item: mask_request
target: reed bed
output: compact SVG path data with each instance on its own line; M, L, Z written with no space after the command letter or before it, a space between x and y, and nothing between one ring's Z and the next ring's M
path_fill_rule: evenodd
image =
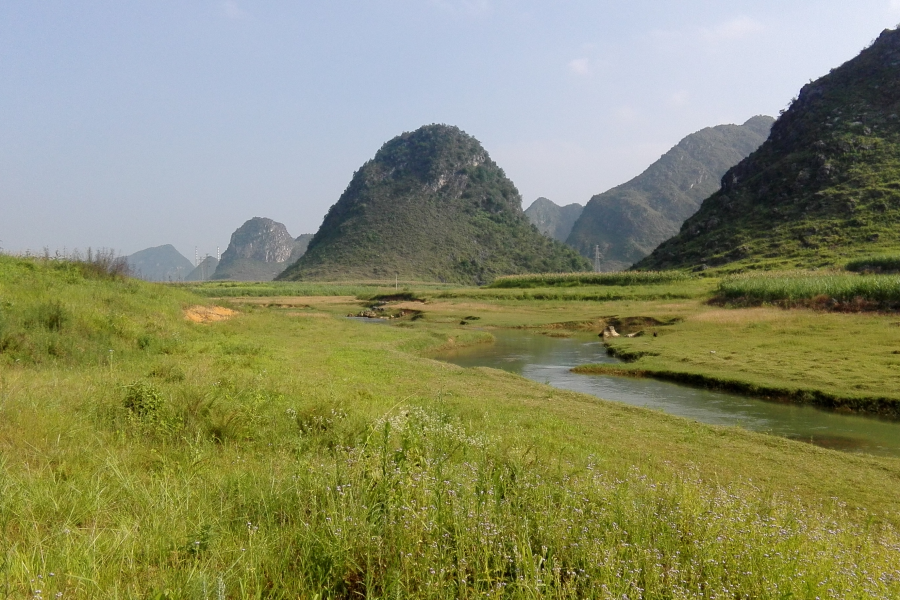
M716 298L724 302L750 304L812 305L835 308L880 309L900 307L900 275L856 275L833 273L792 272L787 273L746 274L725 278L720 282L716 291Z
M880 256L868 257L851 261L844 267L849 271L857 272L880 273L896 273L900 272L900 255L884 255Z
M685 281L691 278L689 274L678 271L621 271L623 272L587 273L582 272L570 273L553 273L516 275L502 276L495 279L488 287L495 288L528 288L562 286L627 286L664 284Z

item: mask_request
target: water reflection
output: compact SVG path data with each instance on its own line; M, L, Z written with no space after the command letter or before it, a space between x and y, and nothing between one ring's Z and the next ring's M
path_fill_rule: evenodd
M483 366L502 369L558 388L587 393L601 398L654 409L712 424L741 426L751 430L765 432L840 450L900 457L900 423L851 415L844 415L799 405L774 403L737 395L708 391L655 380L571 373L570 368L587 363L615 363L619 361L607 356L603 344L593 335L578 335L568 338L556 338L515 330L493 330L497 343L456 350L441 356L443 360L465 367Z

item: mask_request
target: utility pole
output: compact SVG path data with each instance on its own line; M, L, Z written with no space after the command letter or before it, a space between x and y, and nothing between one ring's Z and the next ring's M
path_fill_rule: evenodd
M595 245L594 252L594 271L599 273L600 269L601 257L599 244Z

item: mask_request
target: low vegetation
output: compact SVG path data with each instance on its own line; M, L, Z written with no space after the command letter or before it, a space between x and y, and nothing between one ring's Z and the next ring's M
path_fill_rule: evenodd
M888 255L876 256L863 258L849 262L846 266L847 270L856 272L873 273L896 273L900 272L900 255L892 254Z
M490 335L458 324L465 315L481 326L577 316L596 321L596 312L636 310L651 305L633 301L608 304L509 300L494 303L427 299L424 318L395 327L373 326L335 317L362 303L351 296L281 309L234 304L241 312L230 319L202 324L185 320L182 311L204 301L178 286L152 285L117 277L86 276L80 266L0 258L0 293L4 314L30 341L46 334L101 340L85 348L87 356L56 354L36 342L27 361L0 350L0 537L0 592L7 597L111 598L482 597L611 597L893 598L899 594L900 463L895 460L849 455L746 431L713 427L550 388L494 370L462 369L421 357L449 344L479 343ZM692 300L691 309L660 303L662 313L716 310ZM156 342L142 347L140 340L153 323ZM53 300L65 314L38 308ZM112 347L113 361L96 360ZM42 317L24 325L33 310Z
M751 305L774 304L785 306L810 306L829 309L846 310L864 310L895 309L900 307L900 275L853 275L837 272L824 273L810 272L772 272L749 274L727 277L720 282L716 292L716 300L733 304Z
M409 289L409 282L401 281L395 285L395 281L383 281L331 282L264 282L220 281L185 284L183 287L198 295L211 298L311 296L349 296L368 297L381 294L390 294L398 290L403 291ZM415 283L417 289L432 290L450 289L456 287L445 284Z
M550 287L605 286L627 286L664 284L689 280L691 276L680 271L623 271L619 272L587 272L565 273L549 273L499 276L487 287L496 288L527 288Z

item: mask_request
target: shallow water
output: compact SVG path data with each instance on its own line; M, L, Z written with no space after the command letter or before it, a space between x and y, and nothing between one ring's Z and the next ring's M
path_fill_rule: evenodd
M570 338L557 338L516 330L492 330L497 342L457 350L438 357L445 361L465 367L481 366L502 369L558 388L587 393L601 398L654 409L716 425L732 425L804 441L839 450L900 457L900 422L836 413L805 406L769 402L737 395L709 391L661 381L612 376L575 374L570 371L572 367L589 363L615 364L619 361L606 355L605 347L595 335L577 335Z

